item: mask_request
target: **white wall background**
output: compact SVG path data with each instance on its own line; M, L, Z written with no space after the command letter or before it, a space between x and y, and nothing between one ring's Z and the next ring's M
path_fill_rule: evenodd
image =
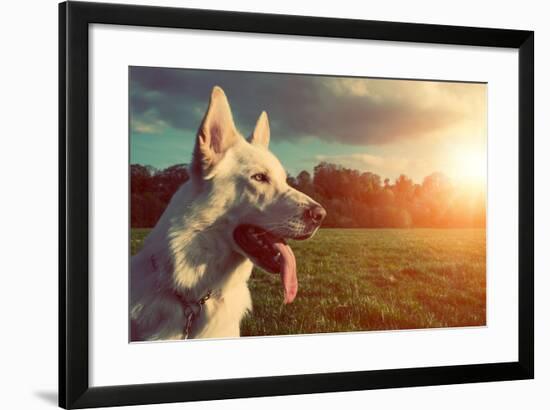
M0 363L2 386L0 408L55 408L57 381L57 2L52 0L27 0L22 2L7 2L2 6L0 84L1 139L0 158L0 307ZM550 151L550 121L544 96L550 89L550 56L550 29L545 2L529 0L519 2L466 0L451 2L432 0L391 0L370 3L345 0L327 2L286 0L259 2L235 0L228 4L222 0L117 1L121 2L264 12L493 27L531 29L536 31L536 191L536 310L536 380L528 381L299 396L151 406L142 408L229 409L272 409L304 407L320 408L351 407L426 409L444 409L485 408L512 409L520 408L547 409L550 403L546 390L550 382L550 328L545 314L550 308L547 292L549 287L550 254L547 249L550 242L549 223L550 196L545 178L550 172L550 162L545 157Z

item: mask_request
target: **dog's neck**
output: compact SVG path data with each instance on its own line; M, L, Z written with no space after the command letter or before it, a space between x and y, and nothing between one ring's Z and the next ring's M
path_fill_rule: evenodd
M235 280L246 281L250 272L251 264L247 258L234 251L231 245L229 223L217 207L223 205L214 203L191 183L183 185L174 196L158 223L148 237L140 254L144 258L153 258L155 267L151 262L151 270L158 270L163 284L189 294L193 297L199 297L209 289L220 289ZM239 278L231 277L234 272L239 272Z

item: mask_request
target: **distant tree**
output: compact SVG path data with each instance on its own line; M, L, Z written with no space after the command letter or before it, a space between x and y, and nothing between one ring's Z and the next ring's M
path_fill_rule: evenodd
M185 165L179 163L178 165L174 165L156 173L153 178L153 181L156 191L163 202L168 202L179 187L189 179L189 175Z
M304 170L299 173L296 178L297 185L296 188L307 195L314 196L314 192L315 192L311 176L308 172Z
M288 185L294 188L297 188L298 186L297 178L293 177L290 173L287 174L287 178L286 180Z
M290 186L312 197L326 208L327 216L323 224L326 227L355 228L383 227L398 228L423 227L484 227L486 206L484 192L454 185L448 177L441 173L433 173L425 177L421 184L415 184L412 179L402 174L392 184L389 178L382 179L375 173L367 171L363 172L323 161L313 168L313 176L304 169L295 176L288 175L287 182ZM180 164L160 170L147 166L132 164L130 169L131 181L131 227L151 227L155 225L173 195L181 185L190 180L186 165Z
M448 177L444 174L440 172L436 172L429 175L425 177L422 183L422 187L425 193L436 193L441 191L445 191L451 188L451 183Z
M402 174L396 179L394 187L394 192L396 192L396 194L403 194L408 195L412 193L413 191L413 181L405 175L403 174Z
M137 164L132 164L130 169L131 193L147 192L151 190L152 184L152 176L156 171L153 167L149 166L145 166Z
M136 164L130 165L131 204L130 208L131 214L131 227L150 227L154 226L164 211L170 200L179 187L189 179L188 172L186 166L182 164L174 165L162 170L158 170L153 167Z
M303 170L298 174L297 179L299 186L306 186L308 187L312 183L310 174L307 171Z

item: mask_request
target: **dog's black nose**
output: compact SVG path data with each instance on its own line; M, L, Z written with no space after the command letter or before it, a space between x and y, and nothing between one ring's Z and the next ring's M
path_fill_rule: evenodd
M326 210L322 207L318 205L315 205L305 210L305 217L313 222L317 224L320 224L326 216Z

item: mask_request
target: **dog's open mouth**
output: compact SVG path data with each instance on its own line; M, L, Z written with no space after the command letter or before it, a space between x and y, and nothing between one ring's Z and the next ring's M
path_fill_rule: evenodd
M279 237L259 227L252 225L240 225L233 231L233 236L236 242L239 246L256 265L269 272L274 273L280 273L284 290L284 303L291 303L296 297L298 286L296 266L296 260L291 248L282 237Z

